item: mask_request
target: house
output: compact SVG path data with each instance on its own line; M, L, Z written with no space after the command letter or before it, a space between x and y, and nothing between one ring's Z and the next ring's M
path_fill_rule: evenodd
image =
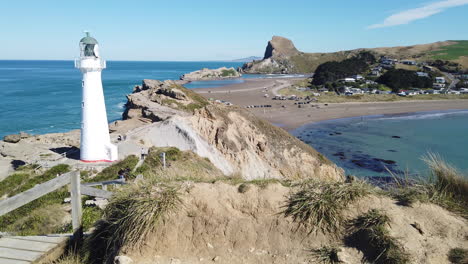
M356 88L350 88L349 90L354 94L364 94L364 91L362 89Z
M377 82L371 80L367 80L366 79L365 84L377 84Z
M328 92L328 89L324 88L321 88L317 90L320 92Z
M445 78L443 77L436 77L435 79L436 83L444 84L445 82Z
M419 93L419 91L417 90L408 90L410 91L406 91L406 95L418 95Z
M381 67L388 69L394 68L394 64L381 64Z
M352 78L354 78L356 80L360 80L364 79L364 77L360 75L353 75Z
M396 63L397 61L398 60L394 59L384 56L383 55L380 59L380 63L386 65L392 65Z
M416 61L410 60L404 60L400 62L407 65L416 65Z
M433 88L437 89L441 89L445 87L445 84L443 83L434 83L433 86Z
M372 70L370 74L368 75L373 76L378 76L376 77L380 76L380 71L376 70Z
M429 74L424 72L417 72L415 73L419 76L417 77L429 77Z
M439 94L441 93L437 90L429 89L430 90L426 90L426 94Z
M354 82L357 80L353 78L345 78L341 81L348 82Z
M424 65L423 68L423 70L428 71L434 71L434 68L430 66Z

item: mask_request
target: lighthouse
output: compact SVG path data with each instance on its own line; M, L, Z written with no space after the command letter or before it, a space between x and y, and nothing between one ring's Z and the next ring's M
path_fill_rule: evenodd
M101 76L101 71L106 68L106 62L99 56L99 46L97 40L89 35L89 32L86 32L86 36L81 39L79 43L80 51L80 58L75 60L75 68L79 68L83 75L82 82L82 98L81 107L82 113L81 126L80 159L84 162L110 162L118 159L118 155L117 146L111 144L107 119Z

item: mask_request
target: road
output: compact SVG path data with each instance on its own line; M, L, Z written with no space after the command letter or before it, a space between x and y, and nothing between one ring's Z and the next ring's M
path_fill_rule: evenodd
M452 74L446 72L442 72L446 77L448 79L451 81L450 85L446 88L449 90L450 90L454 89L459 81L459 80L455 78Z

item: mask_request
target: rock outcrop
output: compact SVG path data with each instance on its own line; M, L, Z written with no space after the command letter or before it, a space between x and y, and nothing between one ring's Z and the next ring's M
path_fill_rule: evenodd
M276 59L277 58L282 58L280 57L288 58L292 56L297 55L300 53L295 47L292 41L286 38L278 36L274 36L273 35L272 40L269 41L265 51L264 58L265 59L272 58Z
M343 178L343 171L311 147L292 136L283 129L276 127L241 108L222 104L210 103L206 99L174 82L170 81L163 82L150 80L144 80L142 86L136 87L134 93L128 96L127 110L124 119L129 119L145 117L155 122L128 134L133 142L145 142L145 147L163 147L172 146L184 150L190 150L202 157L206 157L227 176L237 174L246 179L273 178L281 179L314 178L326 180L339 180Z
M4 136L3 141L10 143L17 143L22 139L24 139L30 137L30 135L26 133L22 132L18 133L20 134L13 134Z
M293 62L292 61L293 57L300 56L301 52L296 49L292 41L286 38L278 36L273 36L272 40L269 41L266 48L263 60L257 61L249 62L243 65L240 71L246 73L277 73L279 74L296 73L298 72Z
M180 77L181 80L189 81L208 80L226 79L231 78L237 78L241 77L241 74L235 69L231 67L232 68L220 67L222 68L214 69L210 69L204 68L204 69L185 74Z

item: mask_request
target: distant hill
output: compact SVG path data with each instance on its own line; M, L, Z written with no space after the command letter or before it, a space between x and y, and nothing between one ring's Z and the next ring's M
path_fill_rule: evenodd
M232 62L251 62L256 60L260 60L263 58L261 57L255 56L251 56L249 57L238 59L232 60Z
M368 51L372 53L377 57L384 56L389 56L398 59L410 59L418 61L445 60L460 64L462 68L468 69L468 41L464 40L458 40L444 41L426 44L407 46L372 48L364 48L327 53L308 53L302 52L296 49L292 41L286 38L278 36L273 36L272 40L268 42L263 60L258 61L248 62L243 65L242 71L246 73L309 73L314 72L318 65L330 61L341 61L353 57L362 51Z

